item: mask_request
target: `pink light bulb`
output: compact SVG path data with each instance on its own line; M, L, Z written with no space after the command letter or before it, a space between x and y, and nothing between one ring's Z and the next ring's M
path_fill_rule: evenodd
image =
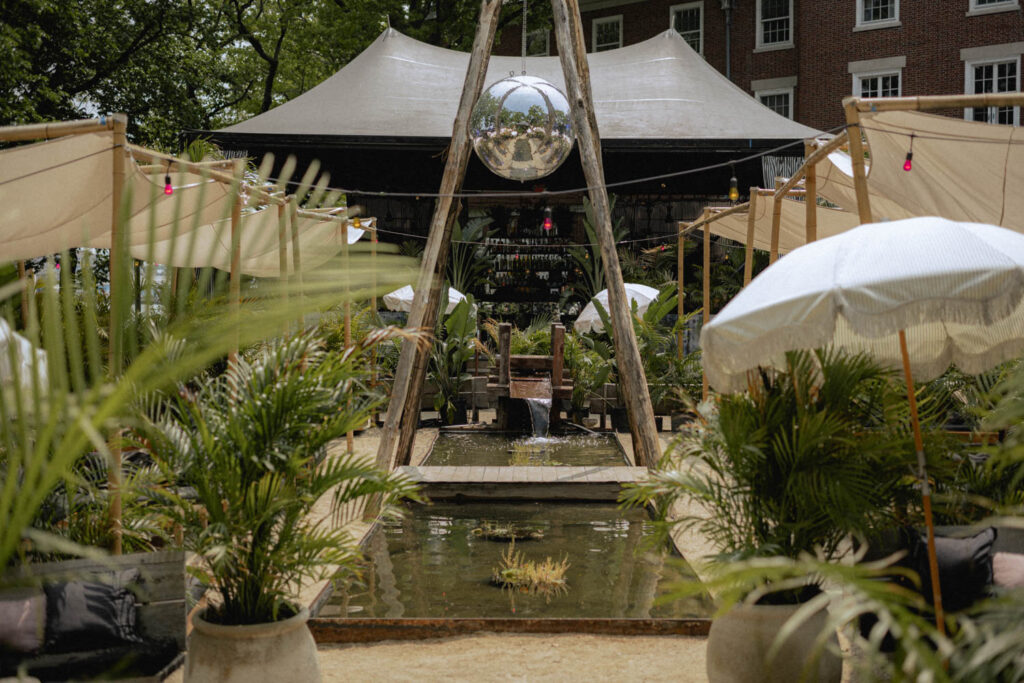
M173 194L173 189L170 178L168 173L165 177L164 194L169 196Z
M903 170L908 172L912 170L912 152L908 152L906 158L905 162L903 165Z
M543 222L543 230L547 231L551 230L553 225L552 219L550 217L546 217Z

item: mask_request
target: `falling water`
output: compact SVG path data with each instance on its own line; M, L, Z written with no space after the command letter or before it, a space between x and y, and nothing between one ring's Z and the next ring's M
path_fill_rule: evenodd
M538 437L542 437L547 436L548 431L552 399L526 398L525 400L530 410L531 422L533 430L533 436Z

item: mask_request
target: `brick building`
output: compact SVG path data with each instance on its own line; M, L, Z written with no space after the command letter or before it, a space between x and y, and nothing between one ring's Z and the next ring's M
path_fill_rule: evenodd
M1019 0L672 0L580 0L583 28L590 51L611 49L639 42L674 27L708 62L742 88L779 113L824 131L844 124L841 99L853 93L861 96L924 95L1017 91L1021 89L1021 56L1024 51L1024 8ZM1021 125L1019 107L966 112L968 118ZM552 31L531 32L527 50L532 54L557 54ZM494 52L511 56L520 52L519 31L510 28L504 32Z

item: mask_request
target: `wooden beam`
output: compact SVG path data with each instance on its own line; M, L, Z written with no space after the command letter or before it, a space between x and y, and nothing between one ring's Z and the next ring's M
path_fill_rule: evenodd
M812 164L807 166L805 174L805 243L810 243L816 241L817 237L817 203L816 180L816 165ZM805 158L809 158L814 153L814 147L805 142Z
M710 271L711 267L710 252L710 229L705 225L703 232L703 270L702 277L702 327L710 322ZM702 371L702 400L706 400L709 393L709 386L706 374ZM705 209L703 218L707 221L709 210Z
M859 112L916 111L943 109L1003 106L1024 106L1024 93L1018 92L994 93L904 97L871 98L863 99L850 97L844 100L844 107L847 101L853 101L855 109Z
M843 100L843 104L847 122L847 130L849 138L849 150L851 159L858 209L859 218L862 224L873 222L870 204L870 199L867 185L863 144L856 98L849 97Z
M453 196L461 190L472 147L469 130L469 119L473 108L484 86L489 58L502 5L501 0L481 0L479 19L460 101L457 110L440 190L431 223L408 323L408 327L432 329L437 316L450 244L452 226L459 207ZM376 461L378 467L390 470L398 463L405 464L409 461L419 416L419 406L429 353L411 340L403 340L402 347L384 427L379 444Z
M679 221L677 228L677 317L680 322L684 319L685 311L684 265L685 239L685 223ZM680 360L684 355L684 341L685 331L681 328L677 333L677 355Z
M121 226L123 195L126 173L126 158L125 154L127 115L118 113L107 117L105 122L112 131L111 247L109 255L109 295L110 299L109 318L109 371L112 379L118 378L122 371L123 349L122 311L119 302L121 288L127 283L122 282L121 264L126 255L125 236ZM115 555L122 554L123 531L121 486L122 482L122 454L121 431L116 428L109 443L110 459L108 466L108 488L110 500L109 514L112 538L111 552ZM64 134L74 134L86 131L88 125L62 127ZM42 124L47 127L60 124Z
M684 233L691 233L708 223L713 222L730 215L746 212L750 206L750 202L747 202L733 206L720 208L714 207L706 207L709 209L702 216L702 218L686 226Z
M770 242L770 247L769 264L775 263L779 256L779 248L781 225L781 215L783 198L776 194L772 199L772 222Z
M753 248L756 224L756 208L758 199L760 195L759 189L752 187L750 193L749 207L747 225L747 236L745 247L744 278L744 287L748 285L752 279L753 267Z
M638 465L652 467L660 460L661 453L651 400L638 348L630 309L626 295L612 228L610 207L603 171L600 138L593 103L588 65L579 8L578 0L552 0L556 39L582 163L590 197L609 295L609 306L614 328L613 340L617 357L619 386L627 409L634 450Z
M106 131L111 129L113 118L125 115L121 114L114 114L108 116L71 121L42 123L0 127L0 141L10 142L49 139L72 135Z

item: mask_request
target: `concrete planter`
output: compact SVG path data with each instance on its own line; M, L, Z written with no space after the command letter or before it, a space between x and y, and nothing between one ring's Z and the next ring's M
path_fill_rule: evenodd
M288 681L295 683L319 683L321 676L316 644L306 624L310 614L304 607L296 616L277 622L248 625L228 626L210 623L204 619L205 611L193 616L193 629L188 639L188 652L184 678L187 683L264 683Z
M799 609L800 605L753 605L739 604L724 615L715 619L712 623L708 639L706 665L710 683L793 683L803 680L825 683L841 681L842 660L827 650L829 646L838 647L837 636L831 633L828 645L815 652L815 639L826 626L827 614L822 610L806 621L782 644L774 658L768 663L767 655L784 624ZM803 668L810 662L805 676Z

